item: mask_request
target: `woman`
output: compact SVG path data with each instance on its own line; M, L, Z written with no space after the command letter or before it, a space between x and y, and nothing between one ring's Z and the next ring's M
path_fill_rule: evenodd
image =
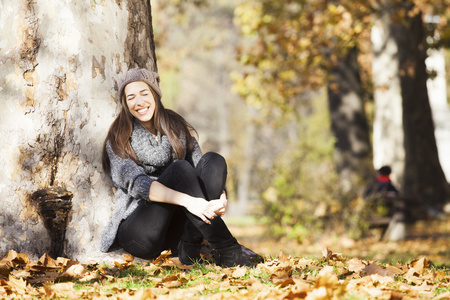
M253 261L262 259L256 253L238 244L222 219L227 207L227 199L225 188L227 166L223 157L211 152L203 155L196 140L191 134L194 128L178 114L165 108L161 102L161 93L158 74L144 69L136 68L128 71L119 81L119 96L122 106L119 114L110 127L103 147L103 168L110 176L116 189L116 203L113 215L102 236L101 250L105 252L120 248L137 257L148 259L156 258L164 249L171 249L173 254L178 254L181 263L188 264L200 260L200 247L204 237L216 251L215 262L226 267L236 265L251 266Z

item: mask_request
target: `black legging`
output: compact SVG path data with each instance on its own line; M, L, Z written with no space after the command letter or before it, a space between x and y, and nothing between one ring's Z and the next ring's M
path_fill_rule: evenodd
M165 203L141 201L137 209L125 220L120 224L118 232L118 242L123 249L134 256L146 259L151 259L159 255L163 249L170 249L176 254L178 244L181 238L188 239L205 238L213 243L219 244L228 242L232 237L222 219L218 216L211 221L211 225L206 224L198 217L191 214L184 207ZM227 173L227 166L224 158L217 153L209 152L202 156L195 169L185 160L174 161L159 177L158 181L167 187L190 195L194 197L199 197L209 200L218 199L225 188Z

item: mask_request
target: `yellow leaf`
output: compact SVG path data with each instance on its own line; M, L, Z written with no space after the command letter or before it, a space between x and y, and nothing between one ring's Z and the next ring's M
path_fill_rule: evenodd
M125 253L124 256L124 260L130 263L134 262L134 256L130 254Z
M43 254L39 260L38 259L38 264L39 264L43 266L53 268L58 267L56 262L54 259L50 257L49 252L48 250L44 255Z
M74 294L75 291L73 282L67 282L65 283L60 283L54 284L50 283L44 284L44 288L48 291L50 291L54 293L59 296L63 296L70 295Z
M17 279L14 277L10 275L9 277L8 284L11 288L14 291L18 294L24 294L27 290L27 283L23 278Z
M86 273L86 270L84 266L80 264L76 265L73 265L67 269L65 273L64 274L73 278L78 278L82 276Z
M247 269L246 267L239 267L238 265L234 271L231 276L233 278L240 278L246 275Z
M153 261L151 262L156 265L157 264L163 261L168 258L172 254L170 250L166 250L162 251L160 255Z
M355 273L361 273L366 266L360 259L354 258L349 261L348 262L348 270Z

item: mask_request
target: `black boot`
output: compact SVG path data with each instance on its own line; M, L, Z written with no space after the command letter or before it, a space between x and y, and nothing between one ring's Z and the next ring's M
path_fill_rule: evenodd
M180 241L180 243L178 249L178 256L181 263L186 265L190 265L201 261L202 259L200 255L201 243L201 242Z
M188 265L196 263L202 260L200 253L203 240L204 239L202 235L192 223L188 219L186 223L185 229L182 236L178 246L178 257L181 263Z
M221 265L226 267L230 267L239 265L244 266L253 266L258 262L262 261L262 257L249 249L240 245L233 236L221 217L216 217L211 220L211 224L207 224L198 218L191 215L188 216L192 223L198 230L204 238L208 241L215 251L214 259L216 264Z
M253 251L241 245L234 239L233 243L220 248L216 248L217 253L216 258L216 264L220 265L224 267L245 266L253 267L257 264L264 261L262 257Z

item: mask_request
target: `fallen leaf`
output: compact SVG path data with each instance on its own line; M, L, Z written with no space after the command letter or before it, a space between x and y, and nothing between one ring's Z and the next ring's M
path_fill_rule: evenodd
M27 265L30 261L27 255L26 254L18 253L15 251L14 250L10 250L8 253L7 257L3 259L3 260L11 262L12 266L14 267L18 265Z
M245 267L240 267L238 266L233 272L231 276L233 278L238 278L242 277L246 275L248 269Z
M425 269L430 267L430 263L425 259L427 258L420 258L422 259L414 260L411 263L412 268L407 272L409 273L415 272L419 274L419 275L423 275Z
M39 260L38 259L38 264L39 264L45 267L50 268L58 268L58 266L56 262L53 258L50 257L49 252L48 250L44 255L43 254Z
M358 274L362 272L367 265L361 260L356 258L352 258L352 259L348 261L348 270L350 271Z
M383 276L387 276L394 277L395 273L393 271L386 268L375 263L372 263L368 265L361 271L365 272L366 275L370 275L377 274Z
M58 296L63 296L70 295L75 293L74 284L73 282L67 282L65 283L55 283L57 284L48 283L44 284L44 288L48 291L50 291L54 293Z
M28 286L26 281L21 278L17 279L14 277L10 275L9 277L8 284L15 293L20 295L25 294L25 293L28 289Z
M226 278L227 278L227 275L225 274L209 272L209 273L206 274L205 277L209 278L215 281L221 281Z
M170 257L172 253L171 252L170 250L165 250L163 251L162 251L160 255L154 260L153 259L152 264L156 264L155 265L165 260Z
M11 270L11 266L9 262L5 261L0 261L0 275L4 276L6 279L9 275Z
M72 278L79 278L85 274L86 273L86 269L83 265L79 264L75 265L73 265L66 270L63 275L68 276Z

